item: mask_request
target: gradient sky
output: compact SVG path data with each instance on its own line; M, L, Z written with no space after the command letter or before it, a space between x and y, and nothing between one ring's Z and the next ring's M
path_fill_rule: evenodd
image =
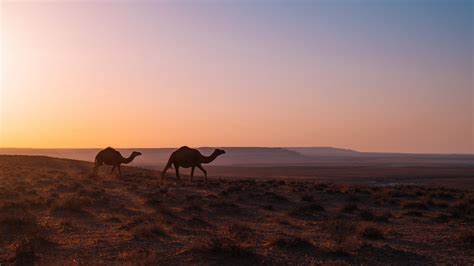
M473 1L374 0L370 1L195 1L1 1L1 38L0 147L175 147L183 145L196 146L332 146L367 151L434 153L474 153L473 84Z

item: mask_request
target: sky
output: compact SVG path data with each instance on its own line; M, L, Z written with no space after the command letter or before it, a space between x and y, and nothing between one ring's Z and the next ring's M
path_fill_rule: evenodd
M101 147L258 146L328 146L368 151L428 153L474 153L473 82L473 1L400 0L268 1L112 1L33 1L1 1L0 147L66 148Z

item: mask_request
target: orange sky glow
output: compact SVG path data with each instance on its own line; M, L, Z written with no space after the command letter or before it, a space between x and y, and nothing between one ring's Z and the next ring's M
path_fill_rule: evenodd
M52 148L107 147L251 146L329 146L367 151L434 153L474 153L473 84L473 55L472 3L466 2L468 6L443 4L427 8L409 4L389 4L349 1L334 5L324 1L259 3L245 2L153 2L149 1L19 2L1 2L0 147L43 147Z

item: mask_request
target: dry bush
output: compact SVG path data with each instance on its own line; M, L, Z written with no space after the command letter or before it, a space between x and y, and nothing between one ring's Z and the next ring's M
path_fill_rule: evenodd
M358 207L356 204L350 203L348 203L344 205L338 210L338 212L345 213L351 213L360 209Z
M402 202L402 208L407 209L412 209L425 210L429 208L423 203L424 202L419 201L405 201L407 202Z
M337 219L335 220L327 220L323 225L323 229L328 232L331 237L328 242L325 243L325 247L330 251L339 254L346 254L358 251L362 245L361 241L355 233L357 228L355 224L341 219Z
M423 213L422 213L419 211L408 211L403 213L404 216L417 217L422 217L424 216Z
M208 206L218 211L230 214L240 214L242 211L241 207L231 202L223 201L219 201L211 203Z
M380 215L374 214L372 210L368 209L361 209L359 213L360 217L364 220L369 221L384 222L388 222L391 217L392 219L393 215L389 212L391 211L386 211Z
M317 203L312 203L309 205L301 206L295 209L290 211L288 214L293 217L302 218L313 218L320 217L322 212L326 211L325 210L322 206Z
M224 231L224 235L228 236L239 241L246 241L254 237L255 237L255 231L247 226L242 224L233 224L225 227Z
M246 247L240 243L228 237L212 237L206 239L202 246L196 247L192 250L199 252L205 253L206 255L217 256L227 258L236 258L248 260L257 259L257 256L255 252L249 248Z
M261 208L269 211L275 211L275 209L273 205L269 204L260 206Z
M270 191L268 191L263 194L263 196L267 199L272 201L283 202L288 202L289 200L285 197Z
M312 195L306 194L301 196L301 200L307 202L312 202L314 200L314 196Z
M198 217L192 217L192 218L187 220L186 223L191 226L194 227L200 227L204 228L211 227L212 225L204 220Z
M465 199L464 200L460 200L456 202L450 207L449 211L454 218L468 219L472 219L474 215L474 204L470 201L472 200Z
M156 238L167 237L168 235L163 225L156 223L152 223L154 224L143 224L138 226L133 229L133 235L134 239L140 240L143 239Z
M364 238L374 240L378 240L383 239L385 238L385 234L383 230L379 227L375 225L371 224L360 224L358 228L358 233Z
M469 247L473 248L474 246L474 230L467 230L469 231L465 231L460 234L460 239L463 243Z
M303 249L307 249L314 248L314 245L312 244L308 241L299 237L287 236L286 237L282 237L275 239L277 240L272 241L270 245L274 247L277 247L281 249L299 249L299 250Z
M436 191L438 192L433 192L430 194L431 198L440 199L448 200L452 200L455 199L455 196L453 192L441 191Z
M3 240L12 240L19 237L23 237L31 235L34 235L38 233L40 229L40 227L37 223L36 219L31 215L26 213L8 213L10 214L4 213L0 219L0 242Z
M54 211L59 211L80 212L84 212L84 207L89 206L93 203L92 202L89 198L81 197L80 197L76 195L72 195L67 197L58 199L54 202L52 207Z

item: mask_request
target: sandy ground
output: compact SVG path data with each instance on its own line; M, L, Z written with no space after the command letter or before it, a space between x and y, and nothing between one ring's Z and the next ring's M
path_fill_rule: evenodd
M437 264L469 265L474 263L474 192L471 188L474 177L464 176L449 176L449 182L453 182L460 188L445 188L441 177L437 183L419 182L414 185L385 185L344 182L343 173L339 179L322 180L317 178L294 179L288 178L212 178L205 185L199 177L192 184L187 176L184 180L175 180L171 172L163 187L157 182L160 172L124 166L123 178L108 174L109 168L103 167L99 178L91 177L92 164L86 162L30 156L0 156L0 264L117 264L140 265L201 264L208 265L277 264L304 265L331 264L335 265L356 264L400 265Z

